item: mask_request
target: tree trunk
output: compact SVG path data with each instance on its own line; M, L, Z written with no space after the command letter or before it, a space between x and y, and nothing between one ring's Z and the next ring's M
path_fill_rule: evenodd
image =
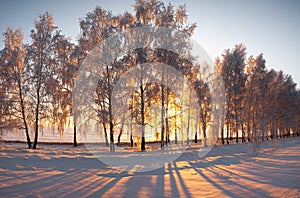
M133 138L132 134L133 128L132 126L133 122L132 111L129 113L131 114L130 121L130 146L133 147ZM132 102L133 100L133 95L132 97Z
M38 121L39 117L40 116L36 115L35 130L35 135L33 145L33 147L31 148L36 149L37 145L38 138L39 128L38 130L39 126Z
M270 126L270 134L271 132L270 137L272 141L274 137L274 129L272 123Z
M227 126L227 134L226 141L228 145L229 143L229 132L230 128L229 124L225 125Z
M230 126L229 134L229 138L232 142L233 139L232 134L233 129L234 131L233 126Z
M104 121L102 124L103 126L105 138L106 147L109 147L109 145L107 133L107 129Z
M77 147L77 137L76 124L74 120L74 128L73 126L74 133L73 146L76 147Z
M121 127L118 137L118 146L122 146L121 145L120 139L122 134L123 134L124 122L125 118L125 114L123 114Z
M26 137L27 142L28 146L28 149L31 149L31 142L30 138L29 133L28 125L26 120L25 109L23 97L23 94L20 79L18 82L19 91L20 103L21 108L22 118L24 125Z
M114 142L114 138L113 133L110 133L110 150L111 152L115 152Z
M118 136L118 146L121 146L121 141L120 140L122 133L121 131Z
M238 132L239 134L238 129L236 129L236 143L240 142L239 141L239 137Z
M162 71L161 86L161 150L164 150L164 133L165 129L164 126L164 118L165 120L164 116L165 118L164 113L165 109L164 108L164 99L165 101L164 94L164 68Z
M239 130L238 132L239 128L237 121L238 123L238 119L236 118L235 128L236 132L236 143L240 142L239 141ZM237 116L236 115L236 117L237 117Z
M31 148L36 149L38 140L39 126L39 116L40 100L40 90L41 86L39 81L38 83L37 92L37 102L35 112L35 135L33 145L33 147Z
M111 79L110 74L109 67L110 66L106 65L107 83L108 95L108 103L109 117L109 121L110 137L110 150L111 152L115 152L114 141L114 129L112 110L112 90Z
M242 143L246 142L245 141L245 133L243 123L242 125Z
M240 125L239 120L240 120L238 114L237 108L237 104L235 104L235 109L234 107L235 115L235 124L236 138L236 143L240 142L239 141L239 130L238 132L239 128L239 123Z
M195 143L198 143L197 133L198 129L198 125L200 130L199 118L199 114L197 112L196 120L195 133Z
M170 138L169 137L170 133L168 120L166 117L166 144L170 143Z
M224 139L224 126L221 126L221 137L222 145L224 145L225 144Z
M109 107L110 125L109 124L110 128L110 150L111 152L115 152L114 141L114 136L113 123L111 104L111 100L109 100L109 104L110 102Z
M247 128L247 134L248 142L250 142L251 141L250 136L250 130L251 132L250 127L250 123L248 121Z
M255 117L253 114L252 119L252 131L251 138L252 136L252 141L256 142L258 140L254 139L256 138L256 124Z
M141 151L146 151L145 144L145 138L146 137L142 136L141 149Z
M114 139L114 133L113 128L112 115L110 115L110 150L111 152L115 152Z
M176 117L177 119L176 111L175 109L175 144L178 144L177 129L177 122Z
M27 141L28 149L31 149L31 142L29 134L28 126L26 127L25 128L26 137Z
M287 137L291 137L291 132L289 131L291 131L289 127L287 129Z
M261 129L262 127L261 131L262 135L261 139L262 137L262 143L264 140L265 133L264 135L265 127L263 122L263 120L261 125L262 125Z
M142 121L141 119L142 123L141 122L142 126L142 138L141 147L141 151L145 151L146 150L145 145L145 106L144 91L142 83L142 77L141 80L140 86L141 96L141 117Z
M190 90L189 97L190 100L189 101L188 116L188 118L187 122L188 120L187 127L187 145L189 145L189 138L190 124L190 117L191 111L190 107L192 94L190 93L192 92L190 87L189 92Z
M132 134L131 132L130 139L130 144L132 148L133 146L133 139Z
M206 126L203 122L202 128L204 139L204 146L207 146L207 137L206 130Z

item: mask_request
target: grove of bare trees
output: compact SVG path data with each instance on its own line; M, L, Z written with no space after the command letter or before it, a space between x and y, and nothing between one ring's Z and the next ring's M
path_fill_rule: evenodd
M187 7L183 6L178 7L155 0L136 0L133 6L134 13L125 12L117 15L100 7L96 8L79 21L80 31L77 42L73 44L65 34L55 25L53 17L47 12L39 16L34 23L34 28L30 31L31 43L24 43L22 30L8 27L4 35L4 47L0 52L0 129L6 132L12 129L22 130L29 148L36 149L41 128L50 128L57 131L63 136L65 128L73 128L73 145L77 146L78 123L74 119L72 99L78 69L84 59L94 47L116 33L139 27L163 27L185 32L188 37L177 38L180 54L163 49L141 48L126 52L109 64L103 66L105 71L100 74L94 96L94 109L96 116L95 120L101 125L100 129L105 138L105 145L114 151L116 141L114 137L118 135L118 146L125 130L130 131L130 145L133 146L134 124L139 126L141 142L140 151L146 151L146 127L158 123L161 150L173 141L177 144L189 143L189 138L193 136L195 143L206 140L211 123L213 109L210 86L201 73L203 65L196 65L183 56L190 49L190 40L197 24L188 23ZM291 76L281 71L266 68L266 61L262 54L247 57L246 46L242 44L238 44L232 49L225 50L221 57L216 57L214 69L219 72L224 83L226 102L224 109L225 119L220 121L220 126L217 132L222 144L229 143L234 137L236 143L241 142L263 141L276 138L281 138L300 135L300 92ZM112 94L115 86L122 74L134 67L139 67L141 73L128 81L139 88L130 93L130 101L125 101L128 105L128 111L121 114L113 114ZM183 94L179 95L165 85L171 78L168 74L168 70L155 71L160 77L161 83L152 83L144 73L143 63L159 63L169 65L186 77L188 84L182 83L177 88ZM196 93L199 108L193 117L188 106L179 101L189 102L192 90Z

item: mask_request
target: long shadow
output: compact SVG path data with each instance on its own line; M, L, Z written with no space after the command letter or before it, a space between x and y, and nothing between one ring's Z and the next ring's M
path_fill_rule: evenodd
M199 162L193 163L194 162L189 162L190 166L194 168L201 168L206 169L210 167L218 169L225 172L230 175L232 175L246 179L257 183L263 183L259 180L258 180L241 175L239 175L235 173L220 167L221 166L227 166L236 165L240 166L243 165L244 159L241 162L242 158L234 156L234 160L228 158L228 156L222 156L222 157L210 162L206 161L208 160L203 160ZM250 169L254 169L256 167L252 166L248 168ZM232 157L231 155L230 157Z
M174 169L178 177L180 184L182 187L184 193L184 197L191 198L191 195L187 189L183 179L175 162L172 162L174 167Z
M59 180L53 180L51 181L53 182L46 186L41 186L42 191L47 197L47 194L53 194L51 193L56 192L57 189L61 189L56 193L56 196L65 196L65 194L72 193L78 191L78 189L82 189L83 185L82 182L85 181L88 183L90 179L89 178L94 175L94 173L89 171L90 170L83 169L80 171L74 171L63 174L61 179ZM59 192L64 192L64 194L60 193Z
M257 183L265 184L270 185L274 187L293 188L300 189L300 168L299 163L292 166L286 167L281 164L267 164L263 161L258 163L253 163L244 166L242 171L248 174L249 175L256 175L258 179L255 179L243 176L239 176L241 177ZM294 181L292 182L285 182L286 180L290 181ZM222 170L223 170L221 167L217 167ZM274 169L275 166L279 166L275 168Z
M229 177L228 179L227 177L226 182L227 183L235 188L239 187L241 189L240 192L241 194L237 196L240 196L245 193L241 191L246 191L247 195L247 196L251 197L249 196L255 197L259 197L264 196L262 197L266 197L269 195L265 192L257 193L257 189L253 188L252 189L246 186L247 185L242 185L236 182L231 181ZM219 177L218 173L217 173L214 171L208 169L204 169L209 172L210 172L216 176L217 177ZM249 180L251 178L244 177L244 178ZM230 174L233 175L233 173ZM227 190L225 190L225 191L229 191ZM214 184L216 183L215 181ZM263 182L258 182L261 183ZM224 189L223 191L224 193Z
M241 175L239 175L230 171L225 169L218 166L212 166L215 168L227 173L227 174L236 176L256 183L268 184L267 182L263 182L260 180L255 179L251 178ZM251 168L255 168L252 166L250 167L249 168L253 169Z
M134 173L130 179L127 183L128 184L136 178L138 178L140 179L141 183L139 184L143 184L143 180L145 177L150 180L154 176L158 177L157 178L155 185L151 184L148 185L153 187L152 195L149 197L154 197L158 198L160 197L164 197L165 179L165 175L169 174L170 173L166 172L164 167L162 167L154 170L143 172L138 172ZM127 190L128 191L124 194L127 195L129 191ZM129 187L132 185L126 185ZM139 181L139 180L135 180L137 181Z
M121 184L124 189L121 189L122 192L124 190L122 197L133 197L137 196L137 193L141 192L141 191L143 187L149 188L152 190L144 193L146 193L150 195L150 197L164 197L164 178L165 174L167 174L164 170L164 168L160 168L155 170L144 172L137 172L131 173L130 171L115 173L116 172L101 174L101 176L115 179L114 182L112 180L111 184L116 184L116 178L118 181L123 178L128 177L128 179L125 183ZM156 180L155 184L151 183L153 176L157 176L157 180ZM91 196L96 196L100 193L105 193L108 189L104 192L103 192L103 189ZM108 187L111 188L115 186L111 185Z
M4 172L0 172L0 183L8 183L12 181L19 180L17 179L22 180L20 179L25 180L26 180L26 178L36 177L39 174L41 174L41 172L34 172L29 174L23 175L22 176L18 174L18 171L22 171L20 170L17 171L14 171L14 173L15 177L11 177L11 174L13 173L8 173L8 172L7 170L4 174ZM10 177L11 178L3 179L1 178L4 177ZM1 186L0 188L1 190Z
M239 196L235 194L230 191L227 190L220 185L216 182L204 174L199 170L195 168L193 168L194 170L208 182L214 186L219 189L225 194L230 197L236 197Z
M144 186L145 187L149 189L152 189L151 178L153 176L149 175L137 175L139 176L134 176L129 178L127 182L124 184L125 190L124 194L121 196L126 197L141 197L140 193L143 194L143 193L148 194L154 193L149 191L145 192ZM141 191L143 191L144 189L144 192Z
M96 197L102 195L112 188L119 187L125 189L120 189L120 191L124 191L121 197L135 197L139 193L143 193L142 191L144 187L152 190L144 193L148 194L151 197L165 197L164 192L165 179L164 176L169 173L165 172L164 167L158 169L150 171L144 172L137 172L133 173L125 171L121 172L112 171L107 173L96 174L101 177L114 179L108 183L95 192L90 195L92 197ZM173 197L178 197L177 186L172 193ZM120 180L127 177L128 178L126 182L118 186ZM154 176L156 176L156 182L151 184L151 182ZM119 196L118 191L115 196ZM175 178L174 183L175 185Z
M156 170L158 173L162 173L161 174L157 174L157 179L155 188L155 192L154 197L164 197L165 180L164 177L166 173L164 169L164 167L161 168Z
M67 193L82 187L76 184L80 181L86 178L90 177L90 174L95 174L90 172L91 168L81 168L86 167L92 163L85 163L78 165L74 166L74 162L77 163L77 159L63 158L53 159L42 161L44 162L33 163L33 158L29 158L28 160L23 162L19 164L22 168L17 167L13 167L9 170L5 172L0 172L6 177L13 177L8 179L2 180L1 183L4 182L11 186L0 187L0 194L7 195L19 195L23 194L30 195L38 194L51 195L60 195L56 189L68 189ZM28 174L24 174L24 170L31 172ZM93 163L95 167L99 167L98 163L97 166ZM18 176L18 172L22 175L23 176ZM56 172L62 169L62 172ZM67 165L64 168L63 164ZM100 168L102 168L101 164Z
M231 197L238 197L243 196L246 190L247 196L258 197L267 197L269 196L267 192L263 191L257 192L257 189L253 188L250 188L250 187L246 185L242 185L229 179L233 176L234 176L238 178L242 178L246 180L251 181L258 184L258 183L263 184L268 184L267 182L263 182L263 181L251 178L241 175L235 173L220 167L214 163L210 164L212 165L206 164L205 168L204 166L199 169L203 169L208 172L212 173L215 177L220 179L228 184L228 185L225 186L234 186L234 189L238 187L241 194L236 194L231 191L226 189L219 184L216 181L209 177L197 168L197 165L195 168L195 163L193 163L189 162L189 163L194 170L208 182L213 185L227 195ZM226 173L225 175L224 175L210 169L216 169ZM235 164L240 165L238 164L242 165L242 163L239 163L235 162ZM226 165L230 167L231 164ZM221 162L219 165L223 165ZM248 167L251 168L253 167Z
M106 193L108 191L112 188L114 188L116 185L122 178L130 176L129 171L121 171L123 172L114 173L98 174L98 176L111 178L114 179L102 187L97 191L91 194L90 196L93 197L99 197Z
M171 188L172 197L179 197L179 193L175 178L173 172L173 170L171 166L171 163L169 163L168 166L168 170L170 174L170 178Z
M92 195L91 193L91 197L100 197L110 189L115 187L118 182L123 178L121 177L117 178L114 179L104 186L99 190L95 192Z
M70 188L69 192L75 190L76 182L88 177L86 173L93 169L99 170L100 167L103 170L107 169L107 167L97 159L84 158L81 162L76 158L61 157L57 158L43 159L39 156L31 156L25 159L24 156L19 156L15 158L4 158L0 167L3 167L5 171L0 172L0 178L1 183L5 183L11 186L0 187L0 194L6 194L4 195L15 194L32 194L32 189L37 192L55 194L57 191L56 187ZM63 184L70 182L75 182L70 186ZM47 189L51 189L54 191L51 192ZM58 173L57 171L61 171L63 173ZM6 179L1 179L5 177ZM53 175L50 173L53 172Z
M77 184L77 187L73 190L68 192L64 194L64 197L71 197L88 196L92 196L95 191L96 193L98 188L99 189L108 184L109 183L109 179L107 178L98 177L96 173L93 173L89 176L87 176L80 181L79 180L80 184Z
M14 195L27 194L32 194L31 189L40 189L44 188L48 186L52 186L53 185L53 181L61 181L65 178L64 177L63 175L50 175L52 176L42 178L37 180L31 181L24 181L24 183L22 183L6 187L1 188L0 190L0 194L7 195L11 195L16 194Z
M138 172L124 171L120 171L116 169L109 169L110 171L105 173L101 173L97 175L99 176L113 178L125 177L140 176L144 176L149 175L151 176L156 175L169 174L165 172L164 173L163 168L159 168L154 170L143 172ZM134 165L130 167L129 168L133 169L134 167Z

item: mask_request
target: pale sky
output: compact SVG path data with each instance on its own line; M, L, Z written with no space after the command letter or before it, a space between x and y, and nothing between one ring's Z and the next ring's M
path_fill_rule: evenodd
M281 69L286 73L292 75L296 83L300 85L300 65L298 59L300 55L300 1L296 0L196 0L176 1L165 1L165 4L169 2L175 6L186 3L190 22L196 22L198 26L193 39L199 43L210 55L212 59L221 55L224 49L233 48L235 44L244 43L247 47L248 56L263 53L266 60L268 69L273 68L277 70ZM21 27L24 34L26 43L30 42L29 33L34 26L33 21L38 18L38 15L48 11L53 15L55 23L62 31L66 35L75 41L79 33L79 18L83 18L87 13L92 11L98 5L110 10L116 15L125 11L133 12L132 5L135 1L113 0L115 1L93 0L29 0L9 0L0 2L0 32L4 32L9 25L14 28ZM0 48L2 49L4 45L1 41ZM4 40L2 34L0 40Z

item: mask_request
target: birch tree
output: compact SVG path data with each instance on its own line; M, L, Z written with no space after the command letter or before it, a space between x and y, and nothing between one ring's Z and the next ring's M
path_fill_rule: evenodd
M27 90L26 86L28 86L27 81L25 74L25 47L23 43L23 34L21 29L14 30L10 28L7 28L6 32L3 34L5 38L5 47L1 54L1 80L2 86L1 94L3 101L2 99L1 104L5 105L3 107L2 115L9 116L9 121L5 123L11 126L9 127L24 129L27 143L29 150L32 146L29 134L28 113L27 102L26 94Z
M227 102L226 109L226 114L227 134L230 127L233 127L236 135L236 141L237 143L239 138L238 133L239 128L242 128L241 115L243 108L242 103L244 95L246 77L244 72L245 68L246 51L246 47L241 44L235 46L235 48L231 50L225 50L223 54L222 67L221 75L222 75L225 86ZM227 142L228 144L228 137Z
M51 122L52 115L51 108L51 104L53 97L53 92L57 75L55 72L56 68L55 60L56 62L55 47L57 44L57 38L59 34L58 28L54 24L53 17L47 12L44 14L39 16L38 20L35 21L35 28L31 32L31 37L32 41L27 50L28 61L26 66L27 68L29 81L30 85L29 102L30 107L32 107L30 114L34 116L33 126L34 130L34 139L32 148L36 149L38 141L39 132L43 127Z

